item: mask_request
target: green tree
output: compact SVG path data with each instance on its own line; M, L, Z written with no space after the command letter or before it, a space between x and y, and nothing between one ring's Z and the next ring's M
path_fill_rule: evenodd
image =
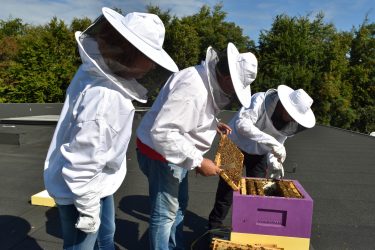
M27 29L27 25L23 23L21 19L17 18L13 19L10 19L6 21L0 20L0 102L8 102L8 93L12 93L14 90L13 81L8 79L8 69L14 65L14 61L19 52L20 48L18 41L19 38L24 35Z
M353 119L353 112L350 111L351 89L345 78L348 66L348 61L346 56L349 51L349 44L351 37L349 33L338 33L333 24L325 24L323 13L320 13L311 21L309 15L301 17L290 17L286 15L277 15L270 30L261 32L259 43L259 58L260 62L257 88L263 91L270 88L275 88L282 83L295 89L302 88L312 96L314 100L313 108L317 117L318 122L329 125L332 124L348 127Z
M75 52L76 46L73 38L73 34L67 27L63 21L53 18L48 25L32 27L27 30L26 34L19 38L18 42L20 49L13 63L7 69L5 85L12 86L12 92L7 91L7 102L62 102L64 99L65 91L76 69L77 56Z
M228 42L234 42L241 52L250 51L257 55L259 64L257 80L252 84L252 92L264 91L284 83L292 88L304 88L314 99L313 109L319 123L355 130L367 133L375 130L375 87L374 83L375 79L375 25L366 18L360 27L349 32L338 32L332 23L325 23L323 12L313 18L309 16L291 17L282 14L275 17L270 30L261 32L258 46L247 36L243 36L242 29L232 22L226 22L226 14L222 9L222 4L217 4L212 9L205 4L196 14L179 18L170 14L170 10L165 11L156 6L148 5L148 11L158 15L162 20L166 29L164 48L176 62L180 69L199 64L205 57L206 49L211 46L220 51L225 49ZM83 31L93 22L88 18L75 18L69 26L55 17L47 25L35 26L23 23L21 19L0 20L0 102L62 102L65 97L65 91L81 61L79 56L74 31ZM150 101L146 106L150 106L158 94L159 90L171 73L160 67L141 81L150 91ZM239 103L235 102L230 109L238 109Z
M71 32L82 31L82 32L88 28L92 23L91 19L90 19L86 17L84 18L74 18L71 23L70 26L70 28Z
M375 114L374 110L375 102L375 23L369 23L367 17L366 17L363 23L358 30L355 30L355 36L351 43L350 58L350 70L347 76L353 87L353 95L352 104L358 115L356 121L353 122L351 129L369 133L375 130Z
M234 23L225 21L227 13L222 10L223 4L218 4L213 7L213 11L208 5L204 5L197 14L185 17L181 19L182 22L187 24L195 29L200 40L199 49L200 50L199 61L205 58L206 49L211 46L217 50L220 51L224 50L229 42L233 42L241 52L252 50L255 51L255 43L247 36L243 35L242 29Z
M23 23L22 19L18 18L13 18L15 19L10 19L6 21L2 20L0 20L0 39L2 39L4 37L12 37L25 34L25 31L27 27L27 25Z

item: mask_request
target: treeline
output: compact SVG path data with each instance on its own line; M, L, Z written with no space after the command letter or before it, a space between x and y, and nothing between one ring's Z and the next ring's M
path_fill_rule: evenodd
M234 23L225 21L226 15L220 4L213 7L203 6L198 13L180 18L172 15L156 6L148 6L148 11L159 15L166 26L166 35L164 47L175 60L180 69L197 64L204 59L206 48L211 45L219 51L224 49L228 42L234 42L241 52L252 51L259 59L259 69L257 78L252 85L252 92L265 91L270 88L274 88L281 84L285 84L293 88L303 88L314 98L313 107L318 123L366 133L375 131L375 37L375 23L371 23L365 16L362 24L349 31L338 31L333 24L325 22L323 12L314 17L306 16L292 17L285 15L275 16L270 30L262 31L256 44L249 37L244 35L241 28ZM44 103L63 102L65 91L80 63L74 32L78 30L82 31L93 22L88 18L75 18L69 25L55 17L48 24L35 26L26 24L19 18L0 20L0 103ZM159 77L157 81L144 80L145 84L151 89L148 107L156 97L164 79L168 76L166 72L158 71L152 77ZM230 109L238 109L238 102L235 102Z

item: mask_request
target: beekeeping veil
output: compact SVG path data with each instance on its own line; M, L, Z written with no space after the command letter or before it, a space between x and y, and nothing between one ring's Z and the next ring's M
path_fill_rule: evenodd
M288 87L288 93L287 95L283 87L279 88L286 85L280 85L277 90L275 89L271 89L266 92L265 97L264 105L268 119L272 124L273 127L280 133L285 136L291 136L304 130L312 125L311 122L311 118L310 113L303 118L302 119L303 115L296 116L296 105L298 106L300 104L295 104L291 108L292 103L290 97L288 97L293 89ZM283 107L293 119L293 121L287 122L283 122L281 119L281 114L277 113L276 107L279 101ZM315 117L313 117L314 125L315 123Z
M147 90L134 79L124 79L120 72L129 72L133 69L128 68L126 61L130 58L135 58L130 53L142 53L156 63L170 71L174 72L178 71L178 67L162 47L164 41L165 29L163 23L157 15L145 13L130 13L124 16L111 9L104 7L102 10L103 14L88 28L83 32L76 32L75 36L78 43L82 60L92 64L103 73L106 77L119 86L131 97L140 102L146 103L147 99ZM105 47L105 53L112 56L103 56L103 51L99 47L103 41L109 45ZM129 43L137 49L131 50L124 50L123 44Z

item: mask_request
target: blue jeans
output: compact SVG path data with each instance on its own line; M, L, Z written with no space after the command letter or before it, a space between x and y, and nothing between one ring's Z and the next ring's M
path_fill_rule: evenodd
M75 224L77 221L79 214L75 206L73 205L58 205L58 206L62 228L63 238L64 239L63 248L67 250L90 250L95 249L114 250L115 219L115 215L114 202L113 195L101 198L101 208L100 215L101 223L99 229L96 233L92 233L88 234L82 231L75 228Z
M183 224L184 215L187 207L188 199L188 179L187 170L183 168L173 164L150 159L145 155L141 153L137 149L138 163L143 173L147 176L149 184L149 194L151 206L149 228L150 249L166 250L167 249L184 249Z

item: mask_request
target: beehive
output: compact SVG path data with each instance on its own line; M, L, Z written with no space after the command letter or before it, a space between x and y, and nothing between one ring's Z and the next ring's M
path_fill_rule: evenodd
M215 155L215 164L224 170L220 173L220 177L234 190L239 190L241 177L242 177L243 165L244 156L235 144L225 135L221 135L217 151Z
M277 243L278 246L287 249L296 250L309 249L309 245L311 232L313 205L313 201L297 180L281 180L275 181L259 178L243 178L241 181L241 186L239 191L233 193L232 224L231 241L242 243L260 243L264 244L271 243Z

